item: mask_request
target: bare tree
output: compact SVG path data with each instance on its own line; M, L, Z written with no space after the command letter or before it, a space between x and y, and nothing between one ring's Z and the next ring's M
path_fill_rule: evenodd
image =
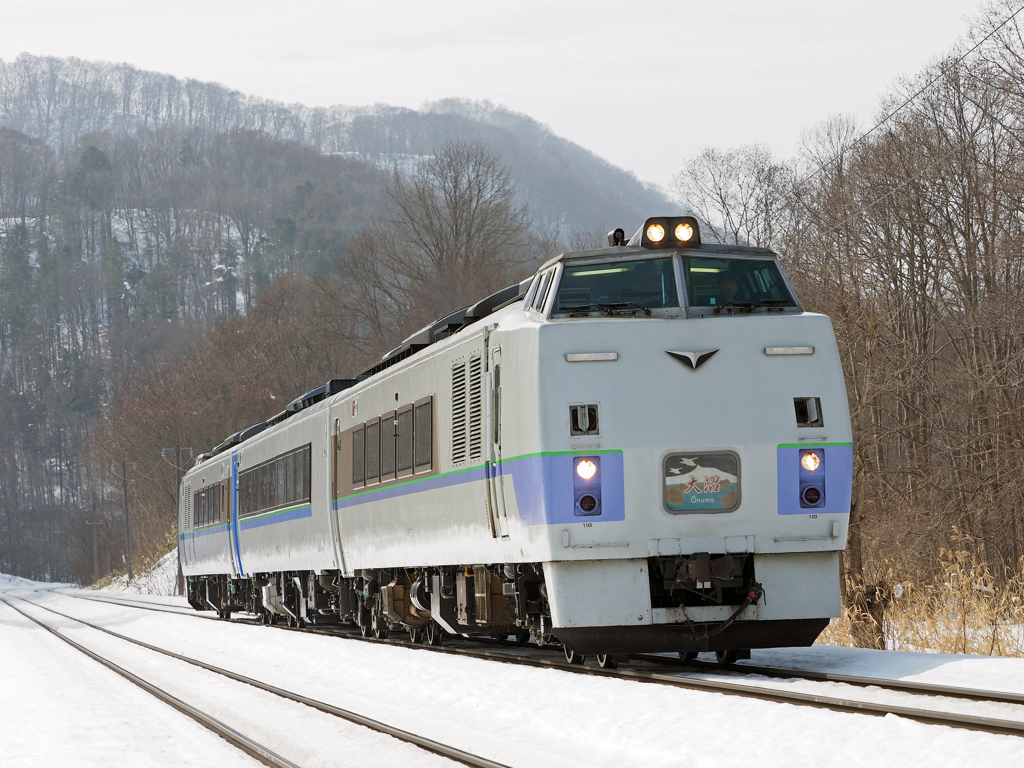
M479 145L454 142L444 145L434 156L422 162L408 179L396 170L387 191L391 202L389 217L368 231L349 252L347 266L357 285L355 305L377 338L384 339L477 300L517 279L525 264L536 258L538 248L529 238L529 220L526 208L519 200L507 169L490 150Z
M731 151L706 146L696 157L686 162L682 170L673 180L673 188L684 205L705 223L714 239L720 242L749 245L769 246L785 228L783 219L787 211L788 186L792 176L790 169L774 160L764 145L744 145Z

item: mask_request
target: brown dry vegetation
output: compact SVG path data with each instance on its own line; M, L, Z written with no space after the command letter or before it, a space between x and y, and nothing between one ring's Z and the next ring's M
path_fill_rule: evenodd
M982 545L963 535L956 535L952 549L943 548L939 555L940 572L930 575L922 572L901 574L883 562L878 580L869 597L863 584L848 580L846 584L847 596L841 616L830 623L817 642L837 645L885 648L907 651L1012 656L1024 656L1024 561L996 577L991 571Z

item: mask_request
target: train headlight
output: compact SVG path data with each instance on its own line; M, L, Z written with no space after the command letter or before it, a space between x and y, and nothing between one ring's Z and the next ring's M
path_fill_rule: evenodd
M800 461L802 467L807 471L812 472L817 470L821 464L821 457L815 452L809 451L802 454Z
M685 242L689 241L692 238L694 230L691 224L684 222L677 225L675 229L675 236L678 241Z
M653 223L647 227L646 234L649 240L654 243L659 243L665 238L665 229L661 224Z
M589 459L583 459L578 462L576 466L576 471L580 478L584 480L589 480L594 477L597 471L597 466L595 462Z
M699 248L701 244L699 225L697 219L691 216L683 217L656 217L648 218L630 241L630 245L639 245L645 249Z

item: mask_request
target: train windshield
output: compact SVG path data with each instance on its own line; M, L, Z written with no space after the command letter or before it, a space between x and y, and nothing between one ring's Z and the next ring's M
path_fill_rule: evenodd
M689 307L709 307L715 312L752 311L759 308L785 308L798 306L783 279L777 264L772 260L731 259L719 258L700 258L684 256L682 260Z
M647 312L652 309L679 307L672 257L568 266L564 269L553 309L554 314L601 312L609 314Z

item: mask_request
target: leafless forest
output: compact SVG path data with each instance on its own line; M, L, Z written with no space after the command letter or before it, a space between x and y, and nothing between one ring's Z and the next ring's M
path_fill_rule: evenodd
M676 192L718 228L722 238L771 246L781 254L804 302L832 317L843 357L855 440L855 482L847 565L854 585L867 591L867 602L889 603L900 585L947 578L946 567L966 551L984 575L975 579L979 591L1019 578L1024 556L1024 466L1021 383L1024 376L1024 123L1024 42L1015 21L998 28L1014 9L1001 2L976 19L969 39L960 42L958 55L941 60L894 88L879 108L879 115L897 113L865 138L851 119L834 115L804 133L800 156L780 163L762 148L707 149L689 161L676 178ZM978 49L960 61L959 56L980 42Z
M125 540L120 484L110 466L127 459L133 550L141 563L173 546L174 459L160 451L182 445L199 454L243 426L266 418L311 385L359 370L424 322L520 277L559 246L597 245L602 227L633 226L673 205L695 212L722 241L772 246L780 254L805 306L832 316L843 356L856 443L854 505L846 560L854 602L866 610L893 599L895 587L949 577L948 565L969 549L975 579L992 589L1018 580L1024 555L1024 427L1019 392L1024 366L1024 40L1006 5L997 2L979 16L956 52L892 87L877 115L896 114L868 134L849 116L828 116L805 132L798 157L780 160L760 146L700 150L675 176L676 203L527 119L486 104L446 102L421 111L310 109L249 99L222 88L111 65L26 57L0 67L0 570L34 578L92 580L94 530L99 538L100 573L121 569Z

